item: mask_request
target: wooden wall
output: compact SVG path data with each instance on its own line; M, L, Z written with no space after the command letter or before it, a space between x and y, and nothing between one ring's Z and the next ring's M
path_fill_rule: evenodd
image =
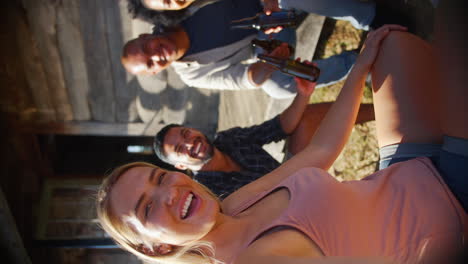
M24 76L24 86L11 88L13 93L2 99L2 110L13 114L21 130L34 133L105 135L152 135L166 123L181 123L190 124L209 133L216 129L219 93L186 87L172 71L165 71L155 76L137 78L126 73L120 62L120 55L124 43L142 33L151 32L151 25L133 20L127 12L125 0L16 0L15 4L9 7L10 16L9 35L16 43L13 59ZM202 112L209 113L202 118L198 114Z

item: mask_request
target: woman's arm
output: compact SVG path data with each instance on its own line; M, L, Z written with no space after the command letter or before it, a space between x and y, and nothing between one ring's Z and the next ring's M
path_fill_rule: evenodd
M295 78L295 82L297 83L297 93L291 105L280 114L280 120L281 126L284 132L289 135L294 132L297 127L308 104L311 96L315 88L316 83L309 82L299 78ZM313 64L305 60L304 63L309 64ZM296 61L300 61L299 57Z
M380 44L390 30L407 30L403 27L394 25L387 25L369 34L363 48L336 101L330 109L306 148L276 169L263 177L245 186L225 199L226 205L237 199L241 199L265 190L277 184L299 169L306 167L315 167L327 170L333 163L342 150L350 134L358 112L365 80L377 56Z

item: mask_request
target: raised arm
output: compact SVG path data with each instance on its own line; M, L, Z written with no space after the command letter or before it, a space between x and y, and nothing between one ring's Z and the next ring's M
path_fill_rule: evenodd
M296 97L288 108L283 111L280 115L275 117L260 124L249 127L237 127L218 133L218 138L223 138L223 141L234 140L240 140L261 146L272 142L276 142L284 139L295 131L299 124L307 106L310 96L314 90L315 86L315 83L308 82L304 82L304 84L298 84Z
M250 65L247 72L248 76L248 80L250 81L253 86L259 87L263 85L271 76L277 69L272 66L262 62L257 62ZM287 43L283 43L277 47L271 52L266 54L277 58L288 59L290 56L290 50Z
M343 148L350 134L356 119L362 95L365 80L369 72L378 53L381 41L386 37L390 30L407 30L403 27L394 25L387 25L369 34L364 46L336 101L330 109L306 148L276 169L270 173L250 184L245 186L224 200L228 204L237 199L243 200L243 198L267 189L277 184L301 168L308 167L314 167L326 170L331 166Z
M299 78L295 78L296 85L297 89L297 93L291 105L280 114L280 120L281 126L284 132L288 135L295 131L308 104L311 96L315 88L315 83L310 82Z

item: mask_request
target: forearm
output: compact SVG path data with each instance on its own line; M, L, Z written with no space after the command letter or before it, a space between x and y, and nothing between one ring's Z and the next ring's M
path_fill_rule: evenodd
M313 155L321 160L315 160L316 166L327 170L333 163L342 150L350 134L355 123L360 104L365 81L370 67L357 63L349 75L337 99L328 112L306 148L306 151L320 152L320 155Z
M310 96L308 95L303 95L298 92L290 106L285 110L281 113L280 118L281 127L285 133L289 135L294 132L298 125L307 106L309 102Z
M262 85L266 80L270 78L272 74L276 69L273 67L264 63L260 62L256 62L249 66L248 73L248 78L251 83L252 84L258 87Z
M240 63L232 64L228 68L209 65L202 65L196 68L190 69L186 67L175 68L177 73L186 84L193 87L216 90L236 90L257 89L248 79L248 65Z

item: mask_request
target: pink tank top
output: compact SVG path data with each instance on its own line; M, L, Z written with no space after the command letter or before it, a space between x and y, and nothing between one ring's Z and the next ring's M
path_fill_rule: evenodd
M290 195L289 205L282 214L267 227L252 236L252 240L247 242L237 251L236 256L246 249L258 236L274 227L287 226L302 232L317 244L326 256L385 256L393 258L400 263L418 263L435 256L439 256L461 246L464 226L467 216L429 160L423 157L405 162L401 162L373 174L360 181L339 182L326 172L315 168L302 168L277 186L250 199L233 211L231 215L237 215L276 189L282 187L288 188Z

